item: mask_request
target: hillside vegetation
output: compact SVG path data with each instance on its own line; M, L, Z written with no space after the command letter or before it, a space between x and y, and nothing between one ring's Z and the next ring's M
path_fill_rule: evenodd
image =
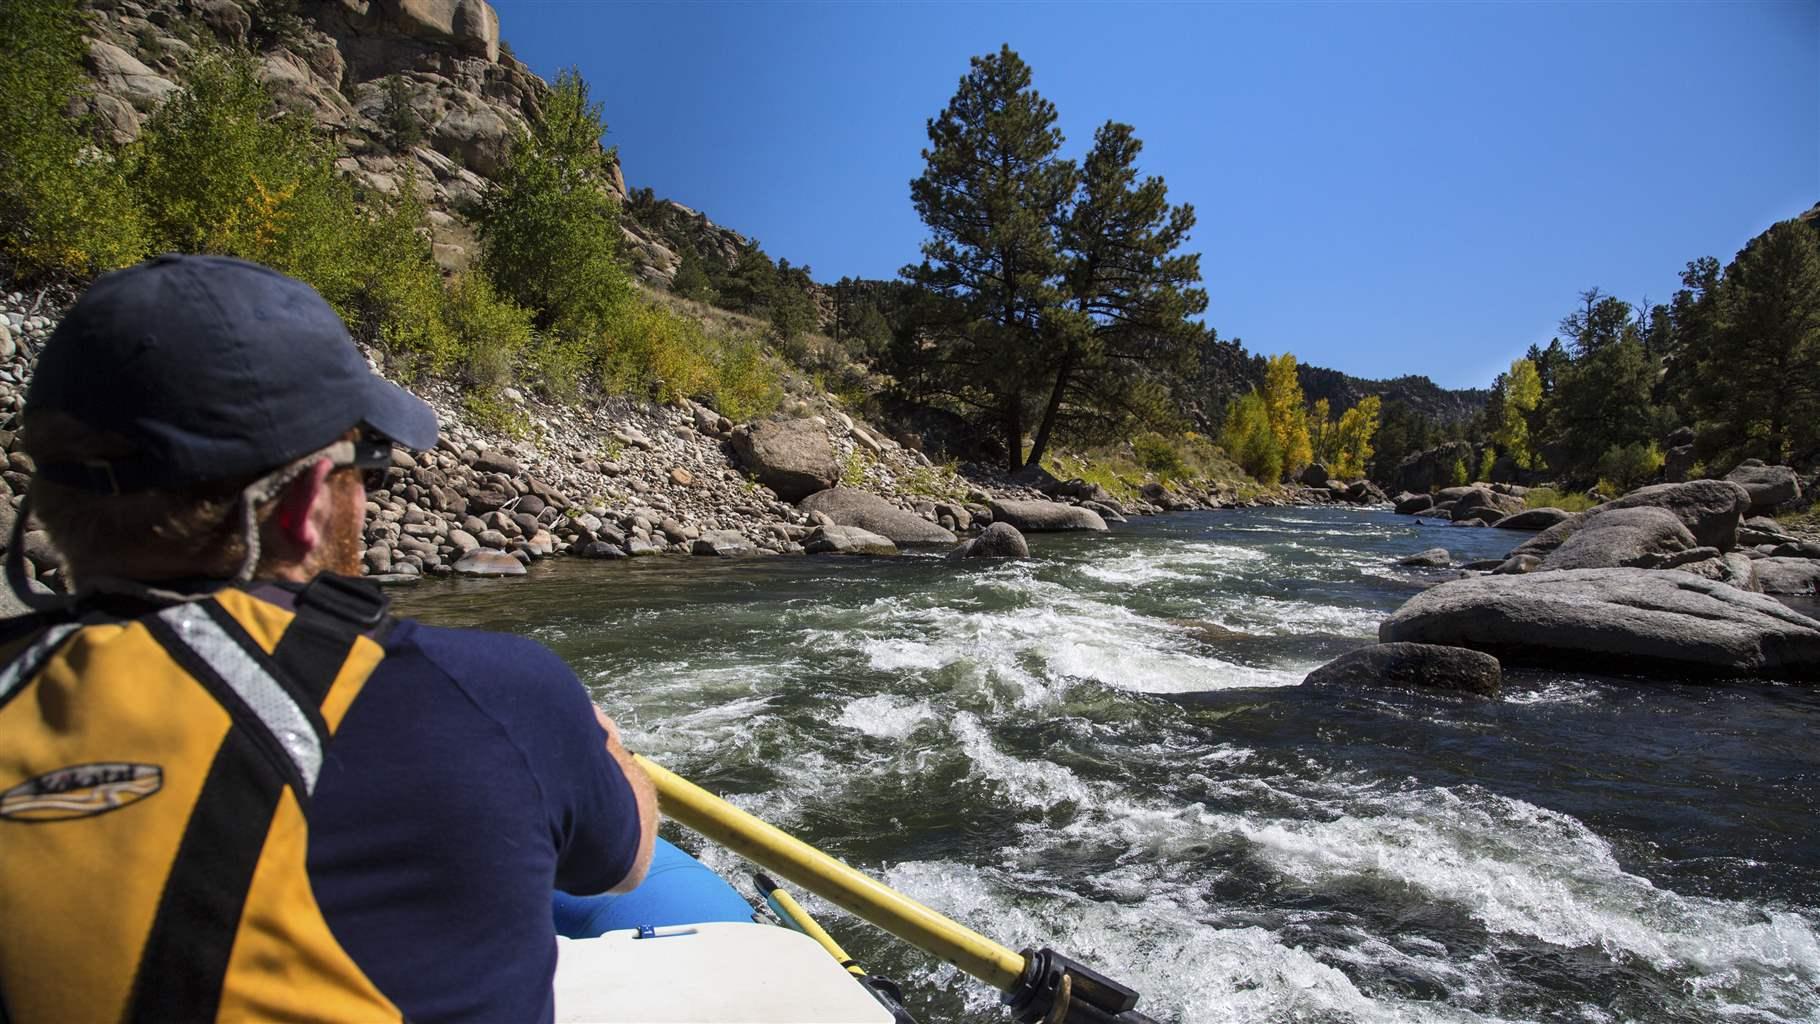
M513 59L492 17L453 24L382 21L331 2L214 3L17 0L0 8L0 273L18 285L69 287L158 251L220 252L265 262L314 284L399 377L432 376L458 384L475 421L511 430L525 394L559 406L597 394L700 402L738 421L777 410L789 376L804 375L851 410L943 458L1006 474L1060 472L1117 483L1136 477L1294 481L1316 464L1335 477L1390 479L1405 458L1451 441L1472 446L1454 475L1614 486L1753 456L1779 462L1820 459L1820 242L1809 218L1776 224L1723 267L1712 257L1688 263L1683 288L1667 305L1628 304L1592 289L1562 323L1562 337L1533 348L1485 391L1448 391L1417 375L1373 381L1250 350L1205 324L1192 206L1170 203L1164 179L1139 167L1144 147L1132 125L1107 121L1079 156L1068 156L1054 105L1033 89L1031 69L1009 47L973 59L947 106L935 114L911 199L930 234L899 280L816 283L810 271L648 189L627 189L588 84L571 71L546 84Z

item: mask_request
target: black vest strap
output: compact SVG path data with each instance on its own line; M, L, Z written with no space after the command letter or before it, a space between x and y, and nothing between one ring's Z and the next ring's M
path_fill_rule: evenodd
M382 633L390 600L377 586L360 580L325 573L319 575L297 593L294 602L296 617L282 636L272 656L275 667L314 708L319 707L359 635Z
M158 1024L178 1020L213 1020L217 1013L230 957L247 894L286 779L243 727L230 730L211 766L200 797L188 823L143 951L125 1021L129 1024Z

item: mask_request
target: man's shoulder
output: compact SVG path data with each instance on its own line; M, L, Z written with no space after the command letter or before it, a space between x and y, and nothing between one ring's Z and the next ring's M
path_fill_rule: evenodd
M527 691L546 688L569 694L582 689L574 673L560 657L540 642L523 636L477 630L430 626L412 619L398 619L383 642L387 657L381 668L433 670L472 692L487 693L507 688L520 697Z

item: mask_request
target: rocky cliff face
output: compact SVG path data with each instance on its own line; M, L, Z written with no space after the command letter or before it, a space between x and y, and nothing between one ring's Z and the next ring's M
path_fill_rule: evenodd
M475 240L462 215L503 165L513 134L535 116L550 86L513 57L503 42L498 12L481 0L87 0L94 17L87 64L96 84L91 107L118 142L136 138L147 115L179 88L185 65L206 49L225 45L254 52L260 75L286 109L310 116L338 144L340 170L366 191L392 196L411 177L429 206L437 259L448 270L465 268ZM622 222L627 259L643 280L667 286L680 261L662 227L680 225L705 248L737 252L745 239L685 207L662 200L640 207L661 210L666 224L643 224L626 201L628 189L616 163L612 187L628 212ZM404 138L397 127L401 118L415 126Z

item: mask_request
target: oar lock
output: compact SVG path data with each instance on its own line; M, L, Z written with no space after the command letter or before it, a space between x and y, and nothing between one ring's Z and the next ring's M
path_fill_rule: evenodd
M1071 958L1047 948L1039 950L1027 948L1021 951L1026 967L1015 985L1004 993L1003 999L1015 1020L1028 1024L1154 1024L1153 1020L1133 1009L1139 997L1136 991Z

